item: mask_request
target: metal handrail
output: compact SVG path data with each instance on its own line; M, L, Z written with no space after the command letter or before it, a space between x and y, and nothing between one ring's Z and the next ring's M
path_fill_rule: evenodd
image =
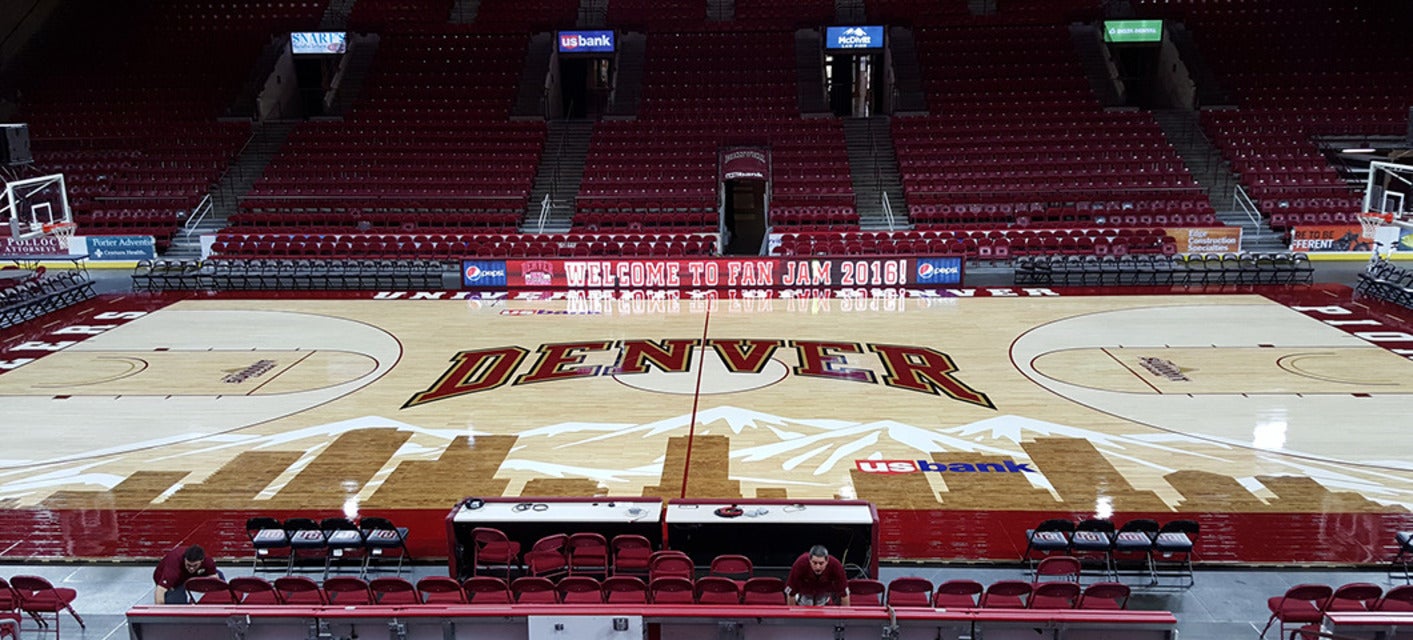
M1233 194L1234 203L1238 209L1245 213L1250 221L1258 228L1261 226L1262 215L1256 204L1248 195L1242 186L1238 184L1235 187Z
M190 238L192 234L204 219L214 208L214 203L209 193L207 193L192 211L183 229L185 238Z
M894 215L886 188L881 191L881 206L890 232L895 231Z
M549 193L547 193L542 200L540 214L538 220L538 225L537 233L543 233L545 225L552 209L552 201Z

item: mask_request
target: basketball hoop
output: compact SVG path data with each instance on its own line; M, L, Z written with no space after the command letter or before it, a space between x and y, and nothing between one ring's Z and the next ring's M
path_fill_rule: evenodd
M1392 213L1378 212L1369 212L1358 215L1358 220L1361 226L1361 238L1373 240L1379 227L1392 222L1393 218Z
M65 251L71 251L71 242L77 230L77 224L72 222L56 222L42 224L42 231L46 234L51 235L57 239Z

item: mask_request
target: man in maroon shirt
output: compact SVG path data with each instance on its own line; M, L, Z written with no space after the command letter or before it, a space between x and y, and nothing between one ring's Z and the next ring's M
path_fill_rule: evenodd
M806 553L801 555L793 564L786 582L786 592L793 604L805 606L824 606L834 601L843 606L850 606L850 599L846 573L841 562L829 555L827 549L821 545L815 545Z
M203 548L198 545L193 545L186 547L178 547L167 553L159 563L154 571L153 578L156 585L154 600L155 604L184 604L188 602L184 585L190 577L219 575L213 559L206 556Z

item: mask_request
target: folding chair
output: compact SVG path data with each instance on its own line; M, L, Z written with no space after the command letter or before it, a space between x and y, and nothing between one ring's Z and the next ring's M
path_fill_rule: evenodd
M603 583L604 599L607 604L646 604L648 600L648 588L641 578L633 576L615 576L608 577Z
M762 576L747 579L742 587L742 604L749 605L787 605L784 589L784 581L779 578Z
M1109 561L1116 581L1124 567L1125 560L1141 559L1143 573L1147 576L1150 583L1156 583L1157 579L1152 555L1155 537L1160 529L1158 522L1150 519L1134 519L1120 526L1114 538L1114 542Z
M565 604L604 604L604 598L603 587L599 581L589 576L569 576L560 580L556 587L559 593L559 601Z
M742 599L741 587L739 583L729 578L720 576L706 576L695 580L695 600L700 604L729 605L736 605L741 603Z
M742 584L754 576L754 566L752 561L744 555L732 554L723 554L713 558L708 570L708 575L724 577L734 581L738 584Z
M499 578L491 576L473 576L462 583L462 588L465 593L466 602L473 604L514 604L513 595L507 583Z
M629 574L647 577L650 558L653 552L651 543L645 536L630 534L620 534L611 539L612 565L612 575Z
M225 580L215 576L197 576L188 579L181 587L188 593L189 603L196 604L226 605L238 603L238 598Z
M326 580L335 562L352 557L358 560L358 573L362 575L366 560L366 548L363 531L349 519L344 517L324 518L319 524L324 535L326 548L324 574Z
M1333 592L1331 586L1316 584L1301 584L1288 589L1283 595L1269 598L1267 602L1271 614L1259 637L1264 638L1271 625L1279 620L1279 637L1283 639L1287 637L1287 626L1292 625L1299 626L1307 624L1317 624L1323 619L1324 611Z
M1077 582L1046 582L1034 585L1027 607L1031 609L1073 609L1081 595L1081 588Z
M984 590L983 585L976 581L965 579L955 579L946 581L938 585L935 591L932 602L933 606L937 608L977 608L977 599Z
M274 587L280 604L299 605L322 605L327 604L327 599L319 584L312 579L305 576L285 576L274 580Z
M1407 583L1413 582L1413 572L1410 572L1410 564L1413 564L1413 531L1395 532L1395 540L1399 549L1390 564L1389 575L1390 579L1401 578Z
M363 572L365 574L372 569L372 560L384 558L389 551L394 550L398 552L395 573L400 574L404 560L411 558L406 543L408 528L395 526L391 520L382 517L364 516L359 520L359 526L363 532L365 548Z
M666 550L652 553L649 563L649 582L659 577L682 577L690 580L694 578L695 572L695 564L684 552Z
M1115 582L1098 582L1085 587L1076 608L1081 609L1120 610L1125 609L1132 590L1128 585Z
M1111 521L1098 519L1086 519L1077 525L1071 539L1071 554L1081 561L1081 568L1085 559L1097 557L1103 567L1102 579L1108 579L1112 576L1111 553L1115 531L1115 526Z
M1156 579L1166 575L1186 578L1188 587L1194 584L1193 560L1195 553L1195 546L1200 529L1199 523L1191 520L1175 520L1164 524L1154 539L1153 550L1154 574Z
M888 584L885 601L888 606L918 606L931 607L933 586L931 581L918 577L905 577L894 578Z
M285 521L284 526L289 537L291 549L289 567L288 571L292 573L302 554L306 557L316 557L327 562L324 557L327 552L325 533L315 521L309 518L290 518Z
M524 556L524 565L529 575L540 577L552 577L557 578L567 574L569 565L566 546L570 536L562 533L541 537Z
M874 606L881 605L883 596L886 591L886 585L877 580L865 578L857 578L848 580L848 586L851 597L851 606Z
M1383 596L1382 587L1369 583L1349 583L1336 588L1332 594L1326 607L1326 611L1355 612L1362 612L1373 611Z
M461 584L449 577L443 576L428 576L418 580L415 586L419 602L431 604L467 604L467 595Z
M988 586L980 598L979 607L986 608L1023 609L1033 589L1031 583L1018 580L1002 580Z
M69 588L56 588L46 579L38 576L21 575L11 578L10 586L18 598L18 608L35 619L44 629L49 626L44 614L52 614L54 619L53 629L57 639L60 633L60 612L67 611L81 627L86 629L84 621L71 605L77 594L76 590Z
M279 598L272 584L262 578L251 576L241 576L233 578L229 581L230 590L237 596L239 605L274 605L279 604Z
M510 540L501 530L483 527L474 529L472 533L473 543L475 547L472 572L472 576L476 576L481 568L489 568L495 566L503 566L506 579L509 579L512 567L522 567L520 560L520 544Z
M1045 556L1053 554L1067 555L1070 547L1070 537L1075 529L1075 522L1065 519L1049 519L1041 522L1035 529L1026 532L1027 542L1022 559L1033 572L1036 561L1031 552L1037 552Z
M262 516L249 518L246 523L246 532L254 551L252 570L258 572L261 568L262 560L267 566L271 560L279 559L283 561L285 571L288 572L290 550L288 534L280 521L275 518ZM282 555L274 555L278 550Z
M322 588L328 604L335 605L341 605L376 604L369 584L360 578L349 576L336 576L323 581Z
M1413 585L1402 585L1391 589L1380 599L1374 610L1396 612L1413 612Z
M608 543L602 534L590 532L580 532L569 535L566 544L568 555L568 570L571 575L586 573L592 573L607 577L609 573L609 554Z
M1073 556L1051 556L1041 559L1036 566L1033 576L1033 582L1043 582L1055 580L1078 583L1081 570L1081 562Z
M650 601L654 604L693 604L695 596L694 584L691 579L678 576L664 576L651 579L648 588Z
M406 605L419 604L421 601L415 586L411 582L399 577L379 577L369 582L369 588L372 595L374 604L391 605Z
M531 576L516 578L510 585L510 589L516 604L559 604L559 598L555 583L547 578Z

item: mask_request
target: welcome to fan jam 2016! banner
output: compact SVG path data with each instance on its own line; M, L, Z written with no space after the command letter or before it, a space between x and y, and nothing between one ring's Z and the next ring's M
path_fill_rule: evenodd
M480 289L614 289L827 288L918 287L962 284L963 262L962 257L889 257L871 256L866 258L648 258L579 260L539 259L509 260L469 260L462 263L462 279L464 287Z

